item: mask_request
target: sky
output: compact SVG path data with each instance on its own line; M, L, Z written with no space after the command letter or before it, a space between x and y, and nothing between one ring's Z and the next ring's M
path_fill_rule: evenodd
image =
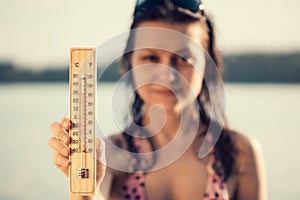
M136 0L19 0L0 0L0 61L12 62L16 65L38 69L42 69L46 67L55 67L61 65L66 65L69 61L69 49L72 47L96 47L105 41L116 35L128 30L134 6ZM217 40L221 50L224 53L259 52L277 52L300 51L300 25L299 21L300 17L300 0L230 0L204 0L208 12L213 16L217 29Z

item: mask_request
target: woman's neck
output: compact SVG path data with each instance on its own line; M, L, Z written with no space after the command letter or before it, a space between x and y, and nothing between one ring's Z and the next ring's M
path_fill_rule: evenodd
M152 133L154 137L160 138L166 140L166 142L170 142L174 138L178 132L182 127L199 126L199 117L198 113L195 108L187 108L182 112L175 109L171 109L167 110L159 106L155 106L150 109L145 108L144 112L145 114L142 120L142 125L147 127L148 130Z

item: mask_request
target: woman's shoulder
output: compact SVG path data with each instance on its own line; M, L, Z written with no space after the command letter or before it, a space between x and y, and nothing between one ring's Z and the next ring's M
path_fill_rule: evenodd
M246 153L250 153L259 149L261 149L261 146L258 140L253 136L247 133L236 130L230 130L231 136L236 148L240 151Z
M259 163L262 157L262 147L260 143L255 137L243 132L235 130L230 130L230 131L235 148L237 152L236 157L236 162L239 172L244 172L248 171L249 168L254 167Z
M236 170L238 189L237 193L238 195L237 199L267 199L265 191L266 191L266 182L265 165L262 151L262 147L256 138L248 134L243 133L238 131L232 131L232 137L235 144L237 150L236 159Z

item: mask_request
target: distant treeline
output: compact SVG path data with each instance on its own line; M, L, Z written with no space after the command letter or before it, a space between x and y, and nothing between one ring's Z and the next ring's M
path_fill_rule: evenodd
M300 52L296 53L268 54L252 54L232 55L224 56L224 77L225 81L230 82L245 82L280 83L300 83Z
M223 56L224 62L224 78L226 82L275 83L300 83L300 52L296 53L268 54L247 54L227 55ZM12 63L0 61L0 83L11 82L64 82L68 81L69 71L68 66L55 68L51 67L44 69L46 70L39 71L22 68L22 66L14 66ZM118 61L110 65L101 77L102 81L115 81L119 78L118 71Z

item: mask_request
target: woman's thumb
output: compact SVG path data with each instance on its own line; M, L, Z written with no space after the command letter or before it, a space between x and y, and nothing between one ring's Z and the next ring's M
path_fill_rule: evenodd
M103 163L101 164L106 165L106 161L105 148L105 144L104 140L103 140L100 138L96 138L95 145L96 143L96 157L97 161Z

